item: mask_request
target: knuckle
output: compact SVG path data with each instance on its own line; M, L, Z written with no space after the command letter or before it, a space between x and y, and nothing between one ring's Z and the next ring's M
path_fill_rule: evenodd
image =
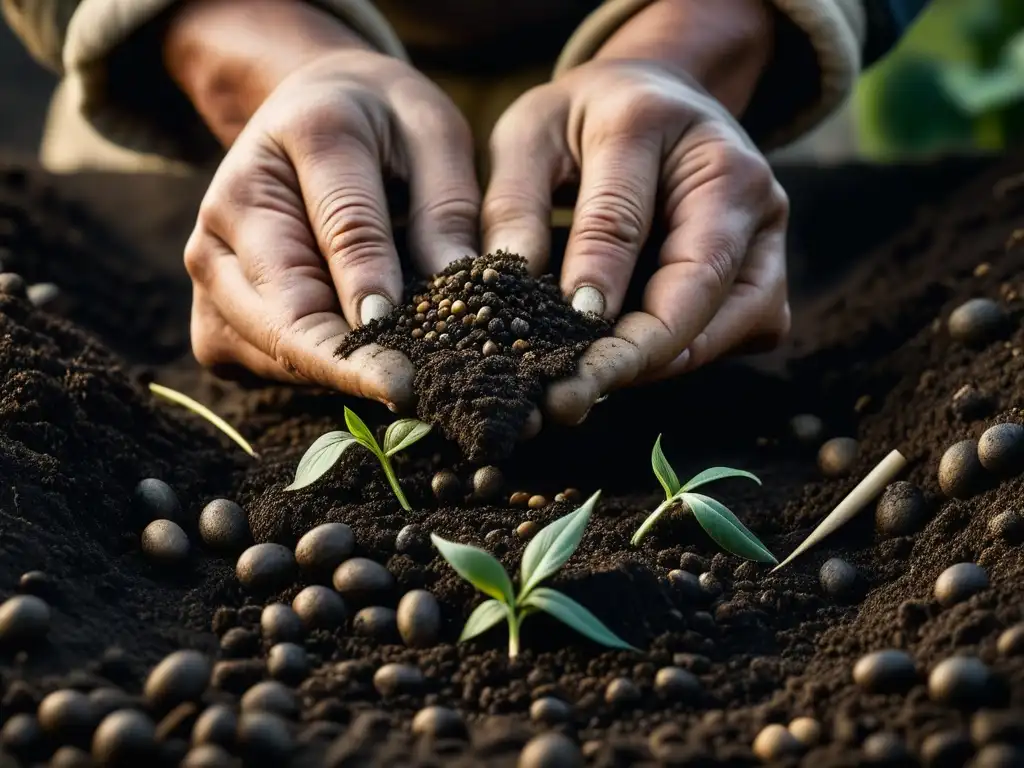
M738 190L763 199L767 197L774 198L773 190L777 183L766 159L759 153L746 148L737 143L721 144L712 157L712 165L715 175L729 180Z
M488 195L484 200L481 210L481 218L485 225L501 224L514 221L525 215L529 215L538 210L544 209L543 203L533 195L521 189L506 189L498 193Z
M622 188L598 190L579 206L574 219L574 236L578 242L598 244L622 250L637 247L641 244L646 228L646 222L643 210L637 201L637 196Z
M193 281L202 284L208 280L209 272L213 257L205 238L201 236L197 230L193 232L185 246L183 258L186 270Z
M200 365L207 368L217 365L232 362L223 345L218 342L217 335L204 325L194 325L192 333L192 349L195 358Z
M702 277L717 291L724 291L731 282L735 271L743 256L741 244L733 237L726 233L716 233L706 237L700 245L700 259L696 264L702 273Z
M330 263L346 267L363 262L371 255L377 256L390 242L389 226L372 194L343 183L339 187L346 189L328 196L319 203L316 218L320 223L320 238Z
M453 192L447 195L442 192L438 197L423 204L410 214L410 224L414 227L421 227L423 222L428 220L437 224L437 235L463 234L468 230L475 229L475 219L479 204L477 199L460 192Z

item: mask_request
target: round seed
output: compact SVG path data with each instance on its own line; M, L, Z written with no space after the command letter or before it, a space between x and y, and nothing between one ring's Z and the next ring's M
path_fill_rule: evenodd
M487 268L483 271L482 278L483 282L488 285L491 285L497 282L500 274L493 268Z
M618 707L627 707L635 704L639 702L641 697L640 690L632 680L624 677L620 677L613 680L608 684L605 690L605 701L610 705Z
M247 548L241 555L236 564L236 575L243 586L255 591L270 592L282 589L291 581L294 575L296 563L294 554L287 548L277 543L261 543Z
M952 729L935 732L925 738L920 747L919 752L922 764L927 768L958 768L966 763L974 751L970 738L965 732L959 729Z
M424 341L429 342L436 342L438 334L434 331L428 331L424 337Z
M1018 544L1024 541L1024 514L1015 509L1001 512L989 520L988 529L992 536L1002 539L1011 544Z
M962 656L954 656L939 663L930 674L928 681L929 697L935 702L956 707L975 707L984 703L990 692L992 677L988 667L977 658Z
M0 644L15 647L23 647L41 640L49 631L51 616L49 605L41 599L33 595L15 595L0 604Z
M237 742L239 750L245 764L275 766L286 765L295 745L286 723L281 717L268 712L244 712L239 719L237 731Z
M282 683L275 680L267 680L252 686L241 698L240 705L242 713L259 712L266 712L290 719L298 715L299 709L299 702L295 693Z
M166 711L184 702L198 701L210 683L211 665L203 654L192 650L181 650L169 654L149 673L144 688L144 697L154 709Z
M799 717L790 722L788 729L793 736L805 747L812 747L820 743L822 734L822 727L820 722L814 718L810 717Z
M432 309L430 302L426 301L422 301L417 305L415 309L417 314L425 314Z
M467 307L463 300L455 300L451 305L451 313L456 316L463 315L466 311Z
M396 536L395 545L396 551L417 560L426 560L432 557L432 548L428 539L419 526L412 523L403 527Z
M876 765L907 765L911 760L911 756L903 739L897 733L882 731L870 735L862 744L862 752L870 763Z
M271 643L288 642L301 642L305 634L303 622L295 611L290 607L282 603L273 603L265 607L261 614L260 621L261 631L264 639Z
M379 668L374 675L373 680L374 687L383 696L392 696L404 693L416 692L424 684L424 676L419 668L408 664L390 663Z
M555 725L570 721L572 715L572 709L569 704L557 698L549 696L536 699L530 707L530 717L534 722L549 725Z
M775 722L763 728L758 734L753 743L752 748L755 755L764 762L773 762L799 754L803 750L803 746L786 727Z
M415 339L421 339L425 336L424 331L420 328L416 328L411 332L411 336Z
M959 563L944 570L936 580L934 587L934 593L935 597L943 607L948 607L964 601L988 587L989 582L986 571L975 563Z
M484 305L477 310L475 320L476 324L482 326L487 325L493 317L493 309L488 305Z
M528 507L533 510L541 509L547 505L547 499L541 495L532 495L528 502Z
M999 336L1006 323L1006 313L998 303L988 298L976 298L968 301L953 310L948 319L947 325L951 338L971 346L983 345Z
M285 642L277 644L271 647L267 657L267 671L271 677L287 685L298 685L307 677L310 668L308 656L304 648L298 644Z
M517 491L510 496L509 503L511 506L518 507L525 507L528 503L531 497L531 494L521 491Z
M819 450L818 459L819 468L826 477L835 478L841 477L850 473L854 467L859 454L859 445L857 441L848 437L838 437L825 442Z
M98 712L92 701L83 693L69 688L48 694L41 702L37 711L37 718L42 729L62 743L86 744L98 722Z
M504 481L503 475L499 469L493 465L489 465L476 470L472 479L473 494L479 500L487 501L495 498L500 494Z
M237 726L237 719L233 709L225 704L213 704L204 710L197 720L192 730L192 745L213 744L229 747L233 745Z
M441 610L438 601L429 591L419 589L407 592L399 602L397 612L397 626L402 639L408 647L425 648L435 644L440 633L441 621Z
M355 536L350 526L343 523L334 522L318 525L303 535L298 541L295 552L295 557L298 565L305 573L315 575L322 578L333 574L334 570L351 555L355 547Z
M800 414L793 417L790 421L790 430L794 438L799 442L810 447L818 447L821 443L825 429L823 421L818 417L812 414Z
M700 682L696 676L690 672L678 667L663 667L656 673L654 681L654 691L663 698L673 700L695 700L700 696L701 688Z
M938 472L938 482L943 493L948 496L963 499L968 498L978 489L983 471L978 455L976 441L968 439L956 443L947 449L940 461Z
M511 321L510 328L513 334L520 338L524 338L530 333L530 326L528 322L522 318L516 317Z
M394 576L382 565L367 558L354 558L341 564L335 572L333 578L334 587L346 601L350 601L354 604L365 605L378 600L384 600L389 596L395 585Z
M215 499L207 504L200 514L198 527L201 538L206 545L214 549L226 552L240 551L249 543L251 538L247 516L241 507L236 503L227 499Z
M516 535L523 540L529 540L539 532L539 526L536 522L527 520L520 524L516 529Z
M432 479L431 484L432 490L436 498L443 501L448 501L453 500L459 497L461 492L461 485L457 476L453 471L445 469L436 473Z
M300 591L293 600L292 609L307 630L319 629L332 630L342 625L346 621L348 612L344 599L336 592L328 587L321 585L312 585Z
M983 467L999 477L1009 477L1019 473L1024 467L1024 426L1014 423L1003 423L992 426L983 433L978 442L978 458Z
M378 606L365 607L357 612L353 620L353 632L357 635L373 639L382 644L391 644L396 642L398 636L396 618L396 611L389 608Z
M997 641L997 650L1000 655L1004 657L1008 657L1024 655L1024 623L1020 623L1005 630L1001 633Z
M482 350L483 357L489 357L498 354L500 351L500 347L493 341L489 340L484 343Z
M152 758L156 752L156 734L155 727L151 719L141 712L134 710L121 710L112 713L103 719L93 736L92 743L92 756L97 764L105 766L137 766Z
M905 481L896 481L886 488L876 508L876 529L886 537L905 536L915 532L923 525L926 515L926 506L923 493L916 485Z
M460 714L454 710L440 706L428 706L418 711L412 721L411 728L413 735L435 739L454 738L461 738L465 736L466 730L465 724Z
M866 691L872 693L892 693L901 692L912 686L917 676L916 669L912 658L903 651L890 649L869 653L858 660L853 669L853 681Z
M158 519L148 524L141 535L141 546L143 551L149 559L161 565L168 566L175 566L183 564L188 560L190 552L190 544L187 536L183 529L175 522L165 519Z
M584 761L582 753L577 745L568 737L561 733L555 732L547 732L534 737L527 743L520 754L517 764L517 768L582 768Z
M839 558L831 558L822 565L819 574L820 583L824 592L833 597L846 597L853 593L858 579L858 575L856 569L846 561Z
M522 339L518 339L513 342L512 347L513 352L517 354L523 354L530 350L530 343Z
M155 519L163 519L176 520L181 518L181 507L177 496L168 484L159 479L147 478L139 482L135 488L133 499L140 523L146 524Z

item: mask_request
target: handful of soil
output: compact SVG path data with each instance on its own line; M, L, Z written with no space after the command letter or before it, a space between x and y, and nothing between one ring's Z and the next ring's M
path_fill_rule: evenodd
M536 279L528 274L525 258L500 251L492 254L458 260L435 277L411 286L405 305L349 334L336 353L343 357L369 342L405 353L416 367L414 387L418 397L417 414L421 420L437 426L449 440L456 442L467 459L479 463L497 461L510 454L533 408L538 404L546 384L573 374L578 358L591 342L609 333L612 325L597 315L579 313L563 300L555 278L549 275Z

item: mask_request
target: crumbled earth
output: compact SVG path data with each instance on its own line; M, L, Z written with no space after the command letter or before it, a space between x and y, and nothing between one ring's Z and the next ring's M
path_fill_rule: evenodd
M474 465L450 442L472 405L394 462L414 511L403 512L369 454L354 448L319 484L285 494L299 458L317 436L338 426L345 403L378 428L389 420L383 407L311 390L217 385L181 361L152 370L157 379L202 396L254 443L260 459L251 460L198 420L152 398L131 371L137 361L118 344L117 330L158 334L161 320L122 296L87 333L14 297L0 300L0 347L5 373L0 392L0 600L17 592L20 574L37 569L51 575L49 638L25 650L0 649L0 726L36 709L42 695L57 688L142 690L146 671L174 648L196 648L216 659L234 655L239 677L224 676L201 695L203 703L237 704L240 692L263 676L266 643L218 645L236 627L258 632L261 607L291 598L308 582L301 580L274 596L247 592L234 579L233 561L202 548L195 523L205 501L227 495L246 508L254 539L291 545L318 522L345 521L356 534L354 553L387 565L398 587L377 602L392 608L407 589L426 588L439 599L443 618L440 644L419 650L358 636L350 628L312 631L305 640L313 672L300 684L293 765L513 765L530 737L547 729L529 719L531 701L552 695L572 704L570 722L556 727L582 746L589 765L754 765L753 740L765 725L808 715L821 723L821 743L782 763L820 767L862 765L871 735L890 731L916 756L930 735L970 728L973 711L930 700L926 674L951 654L978 656L996 677L986 707L1024 707L1024 657L997 652L999 633L1024 619L1024 549L991 520L1020 508L1024 477L988 481L964 501L943 498L936 478L945 448L1002 421L1024 422L1024 185L1024 157L1013 157L917 221L801 314L783 376L727 362L678 381L613 395L575 429L547 430L500 462L506 483L500 499L482 504L468 492ZM514 529L526 519L544 525L574 508L554 496L568 487L604 493L578 551L551 584L577 599L641 652L606 651L541 615L525 622L521 657L510 664L501 626L467 645L454 642L480 597L427 547L396 551L396 535L406 526L488 548L515 574L524 545ZM718 464L757 473L764 487L737 480L710 487L780 558L791 551L869 470L894 447L909 459L902 477L924 492L929 520L914 535L885 539L875 532L872 508L809 554L776 574L718 551L692 518L664 517L638 549L628 539L660 497L648 454L657 434L681 478ZM131 489L143 477L163 478L177 490L194 553L187 568L157 569L142 557ZM823 437L856 437L860 455L848 476L825 480L816 467L815 449L790 437L788 420L797 413L815 413L826 423ZM853 683L851 670L862 654L888 648L907 650L920 670L917 683L904 693L870 695ZM1004 334L980 349L951 340L943 323L954 308L974 296L998 299L1011 318ZM945 609L933 597L934 580L949 566L966 560L983 566L991 586L963 602ZM409 732L412 715L430 703L457 709L469 725L470 738L418 739ZM856 567L864 589L843 601L823 593L817 570L833 556ZM382 696L372 684L375 671L390 661L414 664L426 678L416 692ZM666 702L654 690L657 670L676 664L698 675L701 694ZM436 502L429 481L442 468L454 469L464 490L460 501ZM162 762L175 765L189 730L162 721ZM710 573L697 593L673 584L667 573L680 567ZM72 252L58 241L34 255L58 275ZM412 355L439 355L397 324L386 331ZM515 490L543 495L552 502L537 511L504 502ZM608 683L623 676L636 684L637 695L605 698ZM30 212L38 203L8 190L6 196ZM93 282L60 286L87 299ZM109 259L97 263L95 281L102 284ZM451 406L437 390L432 408ZM0 766L20 764L0 750Z

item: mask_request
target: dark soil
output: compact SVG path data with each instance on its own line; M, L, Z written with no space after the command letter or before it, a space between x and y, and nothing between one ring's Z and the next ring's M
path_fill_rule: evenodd
M969 727L971 713L929 701L924 674L953 653L980 656L1001 682L989 705L1024 707L1024 657L1004 658L994 650L999 631L1024 619L1024 551L988 528L994 515L1019 508L1024 479L1018 476L962 502L942 499L935 474L944 448L1001 420L1024 422L1024 299L1024 187L1009 181L1024 171L1024 157L1015 157L963 188L949 204L928 211L797 318L785 375L771 375L738 363L721 364L678 381L613 395L575 429L548 429L501 462L508 494L519 489L552 498L567 486L604 493L579 550L552 584L580 601L642 653L607 652L540 615L526 621L521 658L509 664L500 627L468 645L453 643L479 596L430 551L397 554L394 537L405 525L490 549L514 574L524 545L513 531L523 521L549 522L573 509L568 501L533 510L466 502L439 505L430 494L432 472L451 466L467 489L473 466L437 433L398 458L395 467L415 511L403 512L368 453L352 449L322 481L300 493L284 494L299 458L315 437L340 425L342 405L352 405L371 425L388 422L384 408L337 395L273 386L244 389L213 381L182 361L153 370L158 379L200 396L240 429L261 455L254 462L193 417L152 399L128 368L140 362L124 339L156 334L179 315L152 313L150 293L119 282L143 265L118 273L113 256L96 260L88 280L72 280L71 212L50 204L48 239L23 272L55 281L98 316L59 320L10 297L0 302L0 350L5 368L0 399L0 599L15 593L22 572L42 569L54 578L53 621L48 642L22 652L0 651L0 723L35 708L45 691L120 686L138 694L146 670L172 649L190 646L216 655L217 636L236 626L258 629L259 608L275 599L291 599L303 582L276 596L245 594L233 577L232 562L202 550L194 524L205 501L226 494L246 508L255 540L290 544L317 522L344 521L355 530L358 554L385 563L399 582L389 606L407 589L424 587L438 596L444 617L442 644L422 651L374 642L346 631L313 633L306 641L315 670L297 689L302 700L295 765L514 765L525 741L543 729L527 717L531 700L553 694L573 704L572 722L560 728L584 745L591 765L754 765L751 743L764 725L812 715L823 727L822 745L789 762L818 767L863 764L865 738L881 730L896 732L914 755L932 732ZM744 468L762 477L764 487L732 480L712 489L781 559L893 447L910 459L904 476L926 494L930 520L917 535L881 540L870 509L821 547L778 574L719 552L692 519L673 515L660 522L638 550L628 546L631 534L660 498L648 456L657 433L681 478L714 464ZM377 336L439 371L435 381L419 382L421 417L437 416L446 435L497 451L517 434L511 417L487 439L473 433L467 414L486 411L458 373L457 352L414 345L396 323ZM138 551L142 522L132 512L131 489L144 476L159 476L178 490L196 555L191 567L169 574L148 565ZM827 436L857 437L861 456L847 479L822 479L813 452L788 437L788 418L808 411L825 419ZM942 323L955 306L976 295L999 299L1014 321L1004 338L972 351L950 340ZM885 648L906 649L923 676L905 695L868 695L852 684L851 669L861 654ZM984 566L992 586L959 605L944 609L931 597L934 580L944 568L963 560ZM470 724L471 741L418 742L409 732L410 717L428 703L459 709ZM6 185L0 219L14 221L4 245L16 254L35 241L30 216L43 214L37 197ZM855 565L866 584L864 595L849 602L826 596L818 582L818 567L836 555ZM427 678L424 691L383 699L370 682L377 667L396 660L418 665ZM665 703L652 689L657 669L677 663L699 676L703 692L695 702ZM520 391L498 390L522 419L554 361L524 377L525 357L498 356L501 365L518 371ZM681 564L713 573L722 594L690 598L666 579ZM605 687L618 676L634 680L641 697L627 704L606 703ZM958 407L967 384L988 395L974 411ZM210 688L204 700L235 702L238 691ZM171 765L182 744L169 737L161 749ZM465 367L491 365L473 349ZM596 329L579 328L564 339L579 342Z

